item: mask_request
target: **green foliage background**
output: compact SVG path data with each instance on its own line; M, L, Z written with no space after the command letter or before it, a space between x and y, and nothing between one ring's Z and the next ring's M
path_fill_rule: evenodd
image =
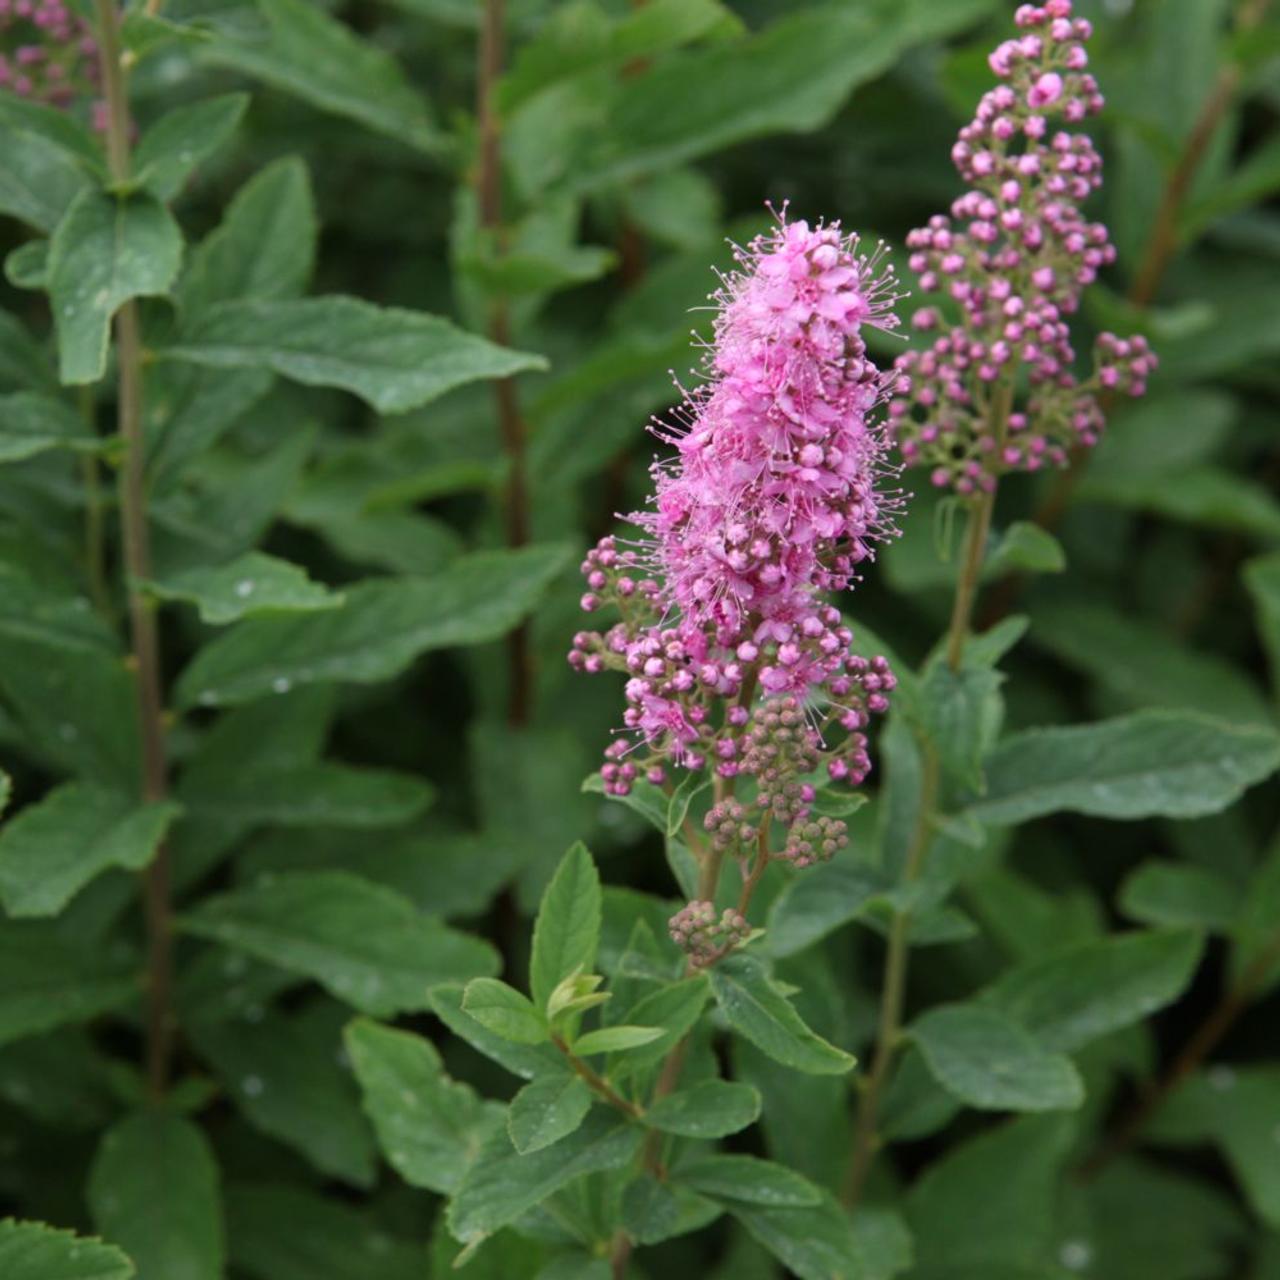
M0 1277L29 1280L397 1280L448 1275L461 1238L489 1236L465 1265L475 1280L607 1280L619 1228L639 1241L628 1275L938 1280L1277 1280L1280 1276L1280 760L1280 211L1280 23L1273 6L1212 0L1082 1L1108 109L1098 125L1119 268L1089 295L1085 325L1147 331L1163 360L1147 400L1118 410L1051 537L1030 525L1056 480L1016 477L1002 486L985 617L1006 612L956 687L920 671L946 620L954 568L948 512L918 475L902 534L843 605L871 651L889 651L904 681L848 851L799 876L772 867L752 912L767 934L712 975L683 982L665 931L689 859L664 810L615 804L584 785L620 716L620 687L569 673L582 551L648 491L646 418L670 405L727 246L768 226L767 200L898 244L959 191L949 146L989 79L985 53L1009 32L1013 6L986 0L509 0L507 72L500 81L503 229L476 208L478 0L172 0L131 6L124 27L136 124L133 181L113 184L98 136L0 92L0 755L11 790L0 841L0 1203ZM158 612L171 792L144 805L116 499L118 366L108 320L128 298L141 298L151 581L137 585ZM542 1018L549 988L593 966L609 980L613 1025L638 1004L664 1036L594 1059L620 1089L638 1086L696 1022L687 1088L647 1122L668 1143L670 1182L634 1176L640 1133L561 1068ZM871 1052L888 922L910 908L914 927L904 1050L884 1103L884 1153L852 1224L841 1209L860 1066ZM144 932L137 880L165 842L176 914L176 1070L161 1104L144 1073ZM954 770L946 823L912 899L895 890L920 792L920 739ZM529 545L510 550L503 517L511 474L494 380L510 376L528 435ZM1174 251L1150 307L1125 300L1159 230L1162 197L1183 172ZM513 716L506 644L522 624L535 674L528 714ZM116 1250L34 1227L35 1220L107 1239ZM1159 1102L1135 1129L1125 1121L1153 1090Z

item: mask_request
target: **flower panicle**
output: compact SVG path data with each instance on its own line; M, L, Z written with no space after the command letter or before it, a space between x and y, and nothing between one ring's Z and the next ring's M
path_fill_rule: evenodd
M1043 5L1023 4L1014 13L1021 34L998 45L988 62L999 83L981 98L973 121L961 129L951 159L969 187L950 209L908 235L909 263L923 292L943 297L915 311L913 327L934 339L928 347L907 352L895 362L901 376L889 416L905 463L929 467L933 484L966 495L993 489L1001 472L1067 465L1070 449L1096 444L1105 425L1100 391L1142 395L1158 361L1144 338L1102 334L1095 345L1093 373L1083 382L1076 377L1070 324L1084 291L1116 257L1105 225L1086 219L1080 207L1102 184L1102 162L1089 135L1064 129L1100 112L1105 101L1087 68L1091 23L1074 15L1071 0L1049 0ZM1028 390L1000 425L990 411L999 387L1012 395L1023 380Z
M98 48L90 22L76 13L66 0L0 0L0 91L66 110L79 99L95 99L99 93ZM105 125L105 105L99 100L93 102L93 122L97 129Z

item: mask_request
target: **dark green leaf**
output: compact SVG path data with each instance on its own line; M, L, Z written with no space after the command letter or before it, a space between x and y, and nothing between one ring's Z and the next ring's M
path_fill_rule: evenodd
M69 449L81 452L94 452L102 448L102 442L80 415L64 402L49 396L28 392L19 392L0 398L0 462L18 461L52 449Z
M135 1275L134 1264L120 1250L99 1240L86 1238L39 1223L6 1219L0 1222L0 1273L8 1280L128 1280Z
M583 1080L566 1069L563 1073L551 1073L537 1077L524 1086L512 1099L507 1116L507 1130L517 1151L525 1155L548 1147L573 1133L584 1120L591 1106L593 1094Z
M1179 927L1201 927L1215 931L1226 931L1240 913L1241 893L1229 880L1205 867L1148 860L1136 868L1126 879L1120 890L1119 905L1128 917L1148 925Z
M249 98L247 94L228 94L172 109L141 137L134 154L134 166L138 180L162 201L171 202L197 167L216 152L231 136L248 106Z
M659 1099L645 1111L644 1123L668 1133L703 1139L724 1137L737 1132L751 1124L760 1116L761 1095L749 1085L717 1080L706 1080Z
M147 590L162 599L186 601L196 606L202 620L213 625L225 624L256 613L305 612L340 607L342 596L311 580L302 567L255 550L219 566L190 569L161 580L147 582Z
M593 969L601 929L601 894L599 876L589 851L579 842L568 851L544 894L535 925L530 966L530 982L534 1002L544 1010L551 993L560 982L574 973L589 974Z

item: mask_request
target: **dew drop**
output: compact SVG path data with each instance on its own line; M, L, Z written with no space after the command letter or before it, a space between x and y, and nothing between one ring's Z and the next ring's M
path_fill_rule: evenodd
M264 1091L265 1086L260 1077L250 1075L246 1077L242 1082L241 1087L244 1094L249 1097L259 1097Z
M1059 1260L1066 1269L1074 1271L1082 1271L1089 1267L1092 1261L1093 1253L1091 1246L1087 1241L1076 1239L1064 1241L1059 1252Z
M238 582L235 587L235 594L241 598L246 598L252 594L255 588L255 583L251 580L245 579Z
M274 679L271 686L274 691L279 694L287 693L291 687L291 682L288 677L280 676Z

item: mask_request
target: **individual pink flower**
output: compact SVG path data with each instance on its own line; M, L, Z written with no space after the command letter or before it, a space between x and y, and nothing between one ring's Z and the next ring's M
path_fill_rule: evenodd
M943 302L922 307L913 318L916 329L935 336L929 346L908 352L896 361L901 377L889 414L905 462L929 467L932 483L966 495L993 489L1001 472L1066 465L1071 448L1096 444L1104 424L1098 394L1103 389L1140 396L1157 362L1144 338L1102 334L1095 347L1094 373L1085 381L1077 380L1070 328L1083 291L1116 256L1104 225L1086 220L1080 206L1102 184L1101 161L1088 135L1058 128L1056 122L1077 123L1104 106L1096 81L1086 70L1090 22L1072 16L1071 0L1051 0L1043 5L1021 5L1014 16L1023 35L1000 44L988 61L1001 83L982 97L974 120L962 129L951 156L970 188L953 204L950 217L939 215L907 237L911 265L925 294L942 294Z

